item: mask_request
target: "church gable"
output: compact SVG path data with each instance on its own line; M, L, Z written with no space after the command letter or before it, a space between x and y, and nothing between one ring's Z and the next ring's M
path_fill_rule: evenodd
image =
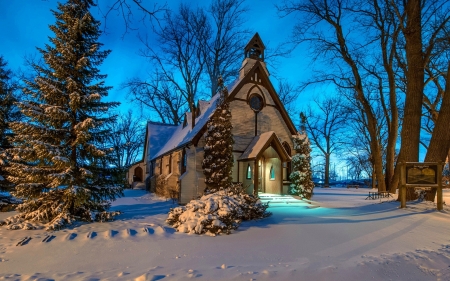
M239 83L230 94L229 97L231 101L235 100L242 101L249 103L252 94L259 93L263 99L264 106L270 106L276 108L279 112L280 117L281 117L292 135L295 135L297 131L293 123L278 96L268 76L264 62L252 60L254 63L251 69L249 69L244 77L239 82Z

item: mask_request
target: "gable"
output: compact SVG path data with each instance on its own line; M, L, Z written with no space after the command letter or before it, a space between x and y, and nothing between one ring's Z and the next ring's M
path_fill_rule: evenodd
M297 131L295 127L284 106L280 100L268 76L264 63L259 61L253 60L255 62L253 66L247 71L242 79L240 79L238 84L234 87L232 92L230 92L229 97L230 100L236 99L237 94L239 93L246 84L254 84L247 93L247 95L251 95L251 90L254 87L260 87L258 90L262 92L261 86L267 89L268 93L274 104L277 110L279 111L282 118L289 130L291 135L295 135Z

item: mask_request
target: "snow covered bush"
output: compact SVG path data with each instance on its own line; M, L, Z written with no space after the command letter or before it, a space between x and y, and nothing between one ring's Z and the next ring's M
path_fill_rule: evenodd
M294 138L294 148L297 154L292 157L292 166L293 170L289 177L291 182L290 187L290 194L297 195L309 199L311 198L313 192L314 184L312 180L312 171L310 166L311 158L310 154L311 150L309 142L306 136L302 137L298 137Z
M272 214L266 211L268 204L263 204L256 196L247 194L241 184L232 184L229 188L210 193L203 196L199 199L190 201L186 206L182 206L171 209L166 222L180 232L195 234L205 234L213 236L223 233L230 234L232 230L237 229L242 221L258 219L267 217Z

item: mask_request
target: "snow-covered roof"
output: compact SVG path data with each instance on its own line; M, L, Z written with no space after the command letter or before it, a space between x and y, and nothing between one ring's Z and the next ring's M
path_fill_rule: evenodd
M168 152L187 144L200 132L214 112L217 105L217 101L221 94L216 94L208 101L199 100L200 114L196 119L194 128L191 128L191 112L187 112L185 116L187 121L187 125L183 127L183 123L177 126L171 126L155 123L151 123L155 125L149 128L149 143L150 147L149 160L152 160L165 154ZM240 79L237 79L227 86L227 88L229 93L233 91ZM152 143L156 141L156 145Z
M160 151L171 137L178 127L174 125L163 124L149 121L147 125L149 142L148 143L148 148L147 154L150 159L154 158L156 154Z
M259 157L261 153L263 153L266 148L273 143L273 146L280 155L280 158L285 161L290 158L290 157L281 144L279 140L274 131L270 131L260 134L262 135L255 136L251 142L246 149L239 158L238 161L249 160L255 159Z
M195 128L191 128L191 113L186 114L185 118L187 118L187 124L184 128L182 124L176 126L172 126L173 130L164 131L164 128L160 133L164 134L165 136L170 135L165 141L158 151L150 154L150 160L159 157L172 150L184 145L188 143L196 136L206 123L214 111L216 107L216 103L218 99L219 95L215 95L208 103L205 107L203 111L196 119L196 123L194 127ZM155 133L150 131L150 145L158 136L158 132Z

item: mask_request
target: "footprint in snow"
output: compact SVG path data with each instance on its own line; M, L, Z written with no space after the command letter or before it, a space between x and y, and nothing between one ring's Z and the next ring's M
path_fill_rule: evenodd
M77 234L75 233L71 233L67 234L67 235L65 239L65 240L69 240L67 241L75 239L77 236Z
M106 238L111 238L115 236L120 232L118 231L114 230L110 230L106 232Z
M47 243L54 239L56 236L52 235L49 235L45 236L45 237L42 241L42 242Z
M166 278L166 275L154 275L150 273L146 273L134 279L136 281L155 281L162 280Z
M97 233L95 232L90 232L87 234L87 238L92 239L96 237L97 235Z
M148 227L144 227L143 230L143 232L147 233L151 235L155 233L155 230L152 228Z

